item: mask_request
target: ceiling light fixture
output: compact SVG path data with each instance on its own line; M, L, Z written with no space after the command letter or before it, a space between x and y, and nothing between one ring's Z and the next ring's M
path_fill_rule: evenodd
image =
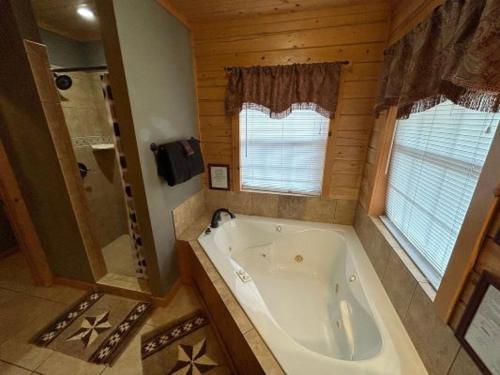
M94 20L95 18L95 16L92 10L86 7L81 7L77 9L77 13L83 18L89 20Z

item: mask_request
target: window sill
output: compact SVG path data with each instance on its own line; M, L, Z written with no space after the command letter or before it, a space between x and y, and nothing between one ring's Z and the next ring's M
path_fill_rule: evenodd
M402 262L426 294L433 302L436 296L436 291L424 275L419 269L413 261L407 254L396 237L389 231L383 221L380 217L374 217L368 216L372 221L376 227L390 245L395 253L397 254Z
M249 193L268 194L290 196L296 197L313 198L320 198L322 194L316 195L310 195L298 193L285 192L271 191L264 190L250 189L242 189L239 191Z

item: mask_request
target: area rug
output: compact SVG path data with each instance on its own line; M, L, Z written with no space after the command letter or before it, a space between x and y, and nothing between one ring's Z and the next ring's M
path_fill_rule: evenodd
M94 291L81 298L78 302L56 319L32 339L34 344L67 354L92 363L111 365L126 346L145 320L151 308L150 303L102 293Z
M157 375L162 374L177 375L184 374L195 375L202 374L219 375L231 374L230 367L204 312L200 310L146 334L141 337L141 350L143 375Z

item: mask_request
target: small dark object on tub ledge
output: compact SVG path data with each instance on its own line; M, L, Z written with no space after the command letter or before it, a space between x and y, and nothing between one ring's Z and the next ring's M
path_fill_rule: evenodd
M226 208L218 208L214 213L212 217L210 227L213 228L217 228L219 225L220 220L221 222L221 214L224 212L230 215L231 219L235 219L235 215Z

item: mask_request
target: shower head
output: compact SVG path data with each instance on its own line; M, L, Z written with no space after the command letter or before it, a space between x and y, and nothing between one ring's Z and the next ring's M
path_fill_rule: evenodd
M72 85L72 78L67 75L60 75L54 74L57 88L61 90L65 90L69 89Z

